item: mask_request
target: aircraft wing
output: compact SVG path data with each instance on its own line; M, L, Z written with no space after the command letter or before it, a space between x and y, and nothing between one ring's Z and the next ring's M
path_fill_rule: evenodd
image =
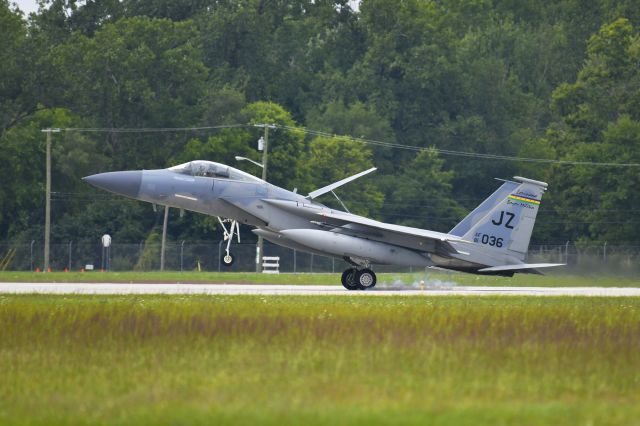
M468 242L457 236L422 229L390 224L348 213L328 209L323 206L294 201L267 199L262 199L266 203L305 218L314 224L328 230L333 230L353 236L384 242L422 252L437 253L446 256L453 253L462 253L452 246L449 242Z
M450 242L465 243L472 243L456 236L422 229L384 223L352 214L334 211L324 212L317 213L323 220L315 223L324 225L328 227L339 226L345 233L366 238L370 235L376 234L382 237L382 241L409 248L442 254L467 254L454 247ZM541 274L537 269L561 266L566 264L546 263L521 264L501 265L479 269L478 272L523 272Z
M465 242L459 237L433 231L422 229L390 224L347 213L335 211L317 213L319 219L313 222L321 226L329 228L336 228L345 233L352 235L386 242L403 247L426 252L446 254L459 252L449 242Z
M333 230L357 237L380 241L423 252L446 254L453 253L461 253L449 243L453 241L468 242L459 237L428 230L386 223L349 213L342 212L317 205L285 200L263 199L266 203L308 219L311 223L329 230Z

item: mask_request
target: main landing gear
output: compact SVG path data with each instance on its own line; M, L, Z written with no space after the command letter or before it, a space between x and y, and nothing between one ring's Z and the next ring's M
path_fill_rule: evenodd
M365 290L373 288L376 284L377 280L376 275L371 269L367 268L362 269L350 268L343 272L341 279L342 285L349 290Z
M225 267L229 267L233 264L235 259L233 254L230 251L230 246L233 239L234 233L236 234L238 243L240 243L239 225L236 220L226 219L222 219L218 216L218 220L223 229L224 240L227 241L225 252L221 257L221 262ZM230 228L228 230L225 224L231 222Z

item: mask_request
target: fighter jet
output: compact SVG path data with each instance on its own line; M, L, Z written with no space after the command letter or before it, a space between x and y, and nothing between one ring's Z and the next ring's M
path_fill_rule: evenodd
M254 226L253 232L278 245L320 255L343 259L352 266L343 272L341 282L348 290L372 289L378 281L371 265L393 265L436 268L485 275L511 276L515 273L540 273L537 269L562 265L548 263L528 264L525 260L535 220L547 183L516 176L512 181L504 180L499 188L447 233L385 223L325 206L315 199L376 169L372 168L304 195L278 187L240 170L220 163L198 160L165 169L137 171L122 171L102 173L83 178L87 183L110 192L146 202L217 216L224 230L228 243L221 262L228 267L235 261L230 249L234 235L238 233L240 224Z

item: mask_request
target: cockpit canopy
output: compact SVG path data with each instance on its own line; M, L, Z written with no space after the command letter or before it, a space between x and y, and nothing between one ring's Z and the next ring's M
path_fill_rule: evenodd
M185 175L226 179L251 182L260 182L261 180L256 177L244 172L222 164L214 162L202 160L197 160L171 167L168 170Z

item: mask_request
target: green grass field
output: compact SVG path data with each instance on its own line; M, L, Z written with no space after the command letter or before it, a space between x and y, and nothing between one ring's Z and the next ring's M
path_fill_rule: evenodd
M285 273L281 274L194 272L72 272L66 273L62 272L42 273L5 271L0 273L0 282L105 282L128 283L249 283L312 285L340 285L340 274L322 273ZM429 285L511 286L574 286L631 287L640 287L640 277L630 278L629 277L564 275L543 275L517 274L511 278L491 276L481 276L459 273L402 273L378 273L378 282L382 285L415 285L423 280Z
M640 298L402 297L118 296L72 296L0 295L0 424L434 424L438 425L553 424L639 424L640 414Z

